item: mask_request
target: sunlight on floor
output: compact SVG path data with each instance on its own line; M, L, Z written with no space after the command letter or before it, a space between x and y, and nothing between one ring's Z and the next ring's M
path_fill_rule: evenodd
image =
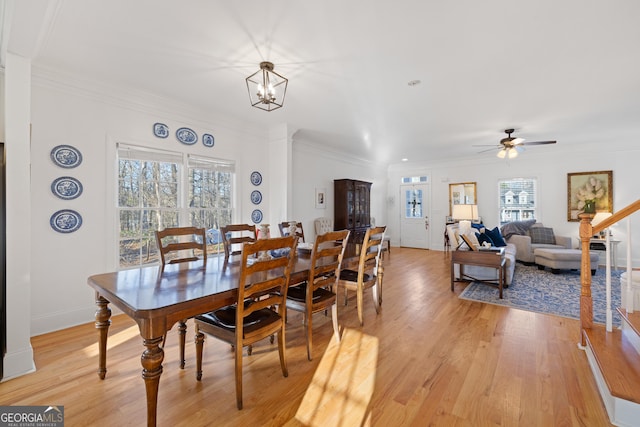
M340 344L333 341L324 354L322 359L307 390L295 417L286 425L291 426L341 426L370 425L370 410L369 406L375 385L376 371L379 345L377 337L367 335L357 330L345 329Z
M140 332L138 326L134 325L118 333L114 334L109 334L107 341L107 351L130 339L136 337L140 338L141 343ZM98 332L96 332L96 342L88 346L83 349L84 354L88 357L98 356Z

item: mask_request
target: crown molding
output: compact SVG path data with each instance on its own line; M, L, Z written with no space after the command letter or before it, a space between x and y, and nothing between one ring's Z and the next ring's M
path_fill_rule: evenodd
M206 128L225 128L231 131L243 133L256 138L264 138L268 131L266 127L235 119L217 111L209 111L178 101L135 89L110 85L100 81L88 79L84 77L70 74L44 67L32 65L32 84L46 88L62 91L80 97L121 108L157 116L170 118Z

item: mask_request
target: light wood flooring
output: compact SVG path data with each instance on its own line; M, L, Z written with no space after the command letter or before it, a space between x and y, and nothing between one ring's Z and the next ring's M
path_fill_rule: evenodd
M457 297L466 284L456 284L455 292L450 292L448 255L444 252L394 248L391 258L386 255L382 312L376 315L369 292L365 297L365 327L359 327L353 295L346 306L339 304L339 316L344 338L339 346L332 338L331 320L321 313L314 316L314 360L308 362L300 314L290 311L287 329L288 378L282 377L276 345L266 340L254 346L252 356L244 356L244 410L236 410L232 353L228 346L210 337L205 343L202 382L196 381L192 322L187 333L187 364L184 370L179 369L176 327L168 335L158 403L158 426L352 426L363 425L386 426L610 426L584 352L578 349L579 321L462 300ZM145 389L141 374L140 357L143 347L135 324L124 315L114 316L110 332L106 380L97 377L97 334L92 323L32 338L37 372L0 384L0 405L64 405L66 426L140 426L146 423Z

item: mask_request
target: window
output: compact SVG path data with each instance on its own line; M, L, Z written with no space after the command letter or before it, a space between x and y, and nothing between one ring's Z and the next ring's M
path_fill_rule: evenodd
M411 189L406 191L405 199L407 200L407 205L405 211L405 218L422 218L422 209L423 193L421 189Z
M150 150L138 147L118 145L118 169L119 267L125 268L158 262L159 256L154 230L170 227L191 225L206 228L209 245L219 245L220 241L217 231L220 226L230 223L232 216L232 195L234 172L233 163L204 158L198 158L177 153Z
M537 182L535 178L515 178L511 179L501 180L498 182L499 190L499 201L500 225L513 221L520 220L532 219L536 218Z
M427 183L428 181L428 177L426 176L417 176L413 177L405 177L401 178L401 183L405 184L408 183Z

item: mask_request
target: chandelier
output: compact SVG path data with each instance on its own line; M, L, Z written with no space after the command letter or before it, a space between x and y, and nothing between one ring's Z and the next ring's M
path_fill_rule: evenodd
M283 106L288 80L288 79L273 71L274 67L273 63L265 61L260 63L260 70L246 78L246 82L251 104L254 107L267 111L272 111Z

